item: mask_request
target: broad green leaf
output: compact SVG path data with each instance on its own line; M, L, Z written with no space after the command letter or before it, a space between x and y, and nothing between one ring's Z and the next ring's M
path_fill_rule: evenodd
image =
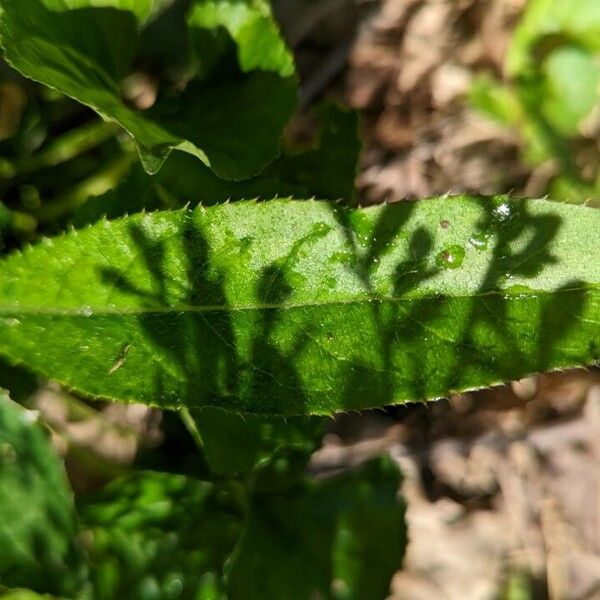
M315 141L307 148L288 150L259 176L243 182L228 181L220 178L188 154L178 153L171 156L157 175L149 177L137 163L117 187L102 195L91 198L73 213L71 222L76 228L92 223L105 216L111 219L140 211L182 207L188 204L199 204L210 205L221 202L252 198L270 198L278 196L319 197L335 200L343 200L345 204L352 204L354 197L354 182L360 149L357 114L340 108L332 104L326 104L318 108L317 115L321 129Z
M58 11L66 11L76 9L85 9L91 7L101 7L118 9L132 12L141 22L150 16L152 10L155 4L158 4L160 0L64 0L44 0L46 7L51 10Z
M297 476L278 488L278 478L286 479L280 457L263 472L265 489L261 489L260 479L252 497L245 530L233 556L228 571L229 592L231 598L285 598L291 600L305 600L309 598L361 599L365 598L382 599L388 596L391 577L400 567L406 543L406 534L403 506L397 499L400 476L397 469L388 459L372 461L349 473L319 481Z
M190 411L202 439L204 452L212 471L218 473L241 473L246 472L267 461L282 448L294 448L299 451L304 451L308 455L316 448L322 437L325 423L323 418L315 417L281 417L231 413L218 409L209 407Z
M352 210L325 202L280 200L261 203L241 202L185 211L140 214L51 239L3 261L0 270L0 354L89 395L175 407L180 404L193 408L210 406L248 413L322 414L440 397L450 392L488 386L536 372L596 363L600 345L600 248L597 243L600 211L541 200L513 201L503 198L451 197Z
M221 27L227 30L237 44L240 67L245 72L256 70L279 73L282 77L291 77L294 73L294 65L292 56L279 34L277 27L271 17L269 3L265 0L194 0L189 18L189 27L207 30L215 30Z
M77 539L78 530L71 492L62 466L41 426L35 422L35 413L27 411L10 401L6 395L0 393L0 582L3 586L29 588L36 591L75 598L85 597L86 565L83 550Z
M216 600L222 598L222 577L223 563L231 551L239 534L242 516L232 493L225 488L179 475L149 472L140 472L115 481L99 492L83 499L78 506L82 521L88 535L94 595L97 600L124 598L144 600L148 598L209 598Z
M169 90L162 92L155 106L145 111L135 109L122 99L122 82L131 71L144 19L152 8L151 1L85 0L1 0L0 5L0 39L6 60L23 74L62 92L95 110L105 119L116 122L134 138L144 166L150 174L158 171L172 149L182 150L198 158L220 176L230 179L243 179L259 173L278 153L280 135L295 106L296 88L292 58L280 36L265 3L251 0L195 0L189 13L188 32L191 38L204 37L203 51L213 52L217 62L227 49L227 41L219 32L226 30L236 44L240 71L227 77L224 70L210 85L198 78L190 81L182 93L173 97Z

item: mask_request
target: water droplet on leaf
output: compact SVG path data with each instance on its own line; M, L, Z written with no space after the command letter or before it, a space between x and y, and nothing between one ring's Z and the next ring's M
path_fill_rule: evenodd
M436 264L439 268L446 269L455 269L461 266L465 255L465 251L463 247L458 245L452 245L440 252L436 258Z
M469 244L477 250L482 251L486 250L488 246L489 239L490 235L485 233L481 233L473 236L469 239Z
M494 208L493 213L496 219L501 222L506 222L511 218L512 210L510 205L506 202L502 202L502 203L498 205Z

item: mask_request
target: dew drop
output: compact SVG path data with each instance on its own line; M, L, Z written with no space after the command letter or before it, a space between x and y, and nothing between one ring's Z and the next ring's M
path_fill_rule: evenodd
M498 221L503 222L508 221L511 217L511 212L512 212L510 204L503 202L495 207L493 211L494 215Z
M489 240L489 234L481 233L472 236L468 241L470 245L474 248L479 251L483 251L487 249Z
M465 255L465 251L463 247L458 245L453 245L448 247L438 254L436 258L436 264L439 268L446 269L455 269L461 266Z

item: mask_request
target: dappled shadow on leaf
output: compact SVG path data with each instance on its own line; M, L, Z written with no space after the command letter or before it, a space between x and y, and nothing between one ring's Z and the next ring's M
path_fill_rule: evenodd
M439 397L452 392L494 384L536 372L594 361L597 353L591 333L578 329L589 310L590 295L582 281L562 279L540 291L526 285L557 265L552 243L561 230L559 212L533 210L530 204L502 199L474 198L452 201L455 207L478 215L460 235L465 236L466 265L478 265L476 274L460 263L454 265L443 243L444 225L429 223L433 211L417 211L417 203L388 205L367 213L321 203L305 205L316 211L295 238L275 238L275 249L262 256L268 242L250 227L244 239L230 238L225 221L218 220L224 235L215 237L210 211L183 212L177 235L151 235L141 219L130 223L129 233L143 277L134 278L109 266L101 270L102 279L131 297L143 308L136 317L156 352L151 370L158 404L214 407L256 413L282 414L329 413ZM247 282L232 284L234 274L226 257L231 254L238 269L247 269ZM239 211L256 210L266 210L266 205L245 204ZM219 219L227 217L229 209L222 206ZM186 267L173 269L173 259ZM353 291L338 295L345 285ZM310 277L302 270L316 269ZM303 203L290 203L294 210Z
M151 289L144 289L131 282L127 276L110 267L100 270L102 279L126 293L134 295L149 307L139 317L139 321L151 341L177 369L178 391L174 393L172 384L164 381L169 369L156 369L154 383L160 403L175 405L183 399L188 404L195 405L195 398L208 405L231 409L230 400L235 399L234 409L243 409L244 398L248 401L247 412L303 414L306 410L303 386L297 375L291 359L306 341L306 335L295 339L290 350L283 352L272 340L274 330L283 314L277 307L284 304L292 289L285 277L285 263L270 265L263 269L258 281L257 300L265 309L250 311L237 311L228 304L221 275L210 269L210 248L199 226L188 220L181 233L182 258L185 262L187 288L182 310L164 312L159 308L169 306L168 290L169 282L162 242L150 239L142 227L132 224L128 229L151 280ZM253 334L247 354L240 353L232 316L253 321ZM258 398L261 405L254 404Z
M292 412L299 414L303 412L302 384L295 371L293 364L283 352L270 340L280 318L279 310L270 306L282 305L293 291L285 279L284 271L274 264L264 269L259 280L258 293L258 300L268 307L257 316L256 334L252 340L251 360L244 364L238 372L241 377L247 380L247 384L251 396L260 396L262 390L273 388L274 392L270 398L264 398L266 412L279 412L277 405L278 398L286 397ZM298 352L303 342L302 339L295 341L293 350L288 354L293 356Z
M344 409L397 403L399 387L403 398L419 401L474 387L480 387L555 368L566 361L571 365L582 364L582 347L565 348L565 341L577 328L590 299L584 283L575 279L552 291L537 292L533 289L511 289L511 279L522 281L538 276L558 261L549 248L561 228L561 218L552 214L532 214L525 203L484 197L475 199L484 213L470 242L491 252L489 264L477 290L469 296L455 297L433 292L418 294L420 287L441 271L439 256L433 255L435 228L416 227L411 233L407 258L394 266L394 302L375 299L366 318L376 330L381 360L377 370L367 361L349 366L345 375ZM411 206L408 202L403 209L393 210L389 205L381 213L362 258L355 244L355 263L367 289L373 290L372 279L385 248L410 220ZM597 351L592 343L589 350L589 363L597 359ZM391 212L393 219L385 219Z
M549 309L555 311L562 301L561 291L530 297L531 290L522 290L524 294L510 294L511 280L516 277L528 279L539 275L545 267L557 263L557 258L549 251L549 245L558 233L562 221L555 215L532 215L524 202L498 200L492 202L487 198L480 198L478 202L483 210L483 217L478 224L478 239L493 245L490 261L477 293L471 300L461 331L456 339L456 367L454 372L448 371L446 386L450 392L461 387L464 373L496 375L494 383L550 368L552 364L540 362L543 351L540 336L547 335L546 342L560 344L561 335L576 325L579 317L577 310L565 320L565 330L545 333L538 314L540 302L549 303ZM496 341L487 352L485 338ZM516 242L521 242L517 250L512 249ZM529 344L522 344L527 337L531 338ZM575 308L583 308L578 304Z

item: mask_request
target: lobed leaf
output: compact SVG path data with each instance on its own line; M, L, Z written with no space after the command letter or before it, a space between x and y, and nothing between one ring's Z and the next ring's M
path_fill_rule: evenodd
M116 122L133 137L147 173L156 173L174 148L197 157L220 176L229 179L242 179L255 175L278 155L280 135L295 106L297 89L292 58L279 34L265 2L254 0L194 0L188 18L189 51L188 70L197 77L178 83L186 89L177 96L170 90L161 91L157 103L149 110L138 110L125 101L122 88L125 78L132 72L141 31L151 13L156 19L156 2L124 0L76 0L1 0L0 5L0 41L7 61L24 75L60 91L95 110L104 119ZM236 44L239 69L220 69L218 81L205 85L207 73L194 67L193 52L214 56L212 69L227 52L229 39L222 32L227 31Z
M535 62L547 52L552 52L556 46L556 42L563 43L571 43L594 52L600 51L600 40L598 36L600 29L600 5L594 0L579 0L574 4L568 4L558 0L532 0L527 6L524 15L514 33L507 58L507 69L510 76L518 75L530 68L536 68ZM548 44L544 48L544 42L553 42Z
M165 406L214 407L240 412L270 414L323 414L440 397L452 392L492 385L532 373L598 362L600 344L600 249L597 243L600 211L539 200L516 201L465 196L350 210L329 203L280 200L261 203L243 202L179 211L136 215L52 239L3 261L0 272L0 354L89 395Z

